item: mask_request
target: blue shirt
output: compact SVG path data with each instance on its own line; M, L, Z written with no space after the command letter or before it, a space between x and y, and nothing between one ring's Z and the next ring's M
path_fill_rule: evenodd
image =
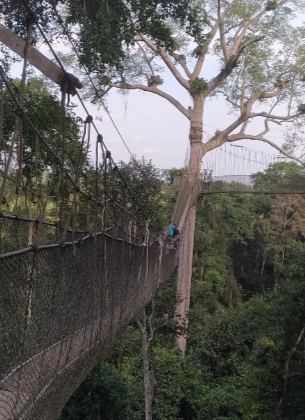
M175 231L175 229L174 225L170 224L172 225L169 225L167 231L168 235L173 236Z

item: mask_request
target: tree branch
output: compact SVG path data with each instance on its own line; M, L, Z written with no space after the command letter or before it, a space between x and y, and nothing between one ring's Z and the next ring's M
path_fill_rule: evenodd
M185 62L181 56L181 55L175 53L171 53L172 57L180 64L184 71L186 75L190 80L191 77L191 73L188 67Z
M221 15L221 0L218 0L218 7L217 11L218 17L219 26L220 38L221 45L224 57L225 62L227 62L229 60L230 56L228 51L227 44L224 32L224 24L223 19Z
M135 320L138 327L141 333L142 336L145 332L145 329L138 316L136 316Z
M240 45L246 34L248 30L250 25L261 18L267 11L265 8L264 10L259 13L252 19L251 19L244 23L243 28L242 26L241 31L240 35L237 35L240 31L237 31L237 34L236 33L234 44L231 52L231 56L237 55L239 48L240 50Z
M278 405L278 410L280 410L284 402L286 397L288 384L289 372L290 363L292 358L296 352L300 343L304 336L305 330L305 324L302 328L300 333L293 347L288 353L287 360L286 358L285 365L284 382L282 395Z
M251 113L251 116L250 114L249 118L258 117L264 117L268 119L269 120L271 120L276 123L279 123L280 121L285 122L289 122L293 120L302 115L302 113L300 112L290 116L291 115L285 116L281 116L270 114L266 112L262 112L260 113Z
M109 83L109 86L119 89L134 90L138 89L144 91L153 93L166 99L173 105L184 115L189 119L190 119L190 111L184 107L181 103L172 96L161 90L156 86L155 85L150 87L140 84L129 84L113 83Z
M138 46L141 50L143 54L145 62L146 62L150 69L153 76L155 76L154 70L151 64L151 61L147 55L145 50L144 49L141 45L140 42L136 42Z
M242 85L241 90L240 105L240 109L242 110L244 106L246 90L246 75L245 68L244 66L242 73Z
M206 153L219 147L226 142L229 134L237 128L243 123L247 120L247 115L243 113L241 116L228 127L219 134L216 138L209 141L203 145L204 147L204 153Z
M150 342L153 340L154 336L154 329L152 325L152 320L154 313L154 300L152 300L152 309L151 313L148 318L149 334L149 336L147 342L147 346L149 346Z
M160 55L162 59L168 68L176 79L184 88L189 89L189 83L181 74L177 68L171 60L170 57L166 51L165 48L159 48L148 39L145 35L141 34L139 34L139 35L146 44L147 46Z
M240 48L237 52L236 55L232 55L230 59L227 62L225 66L215 78L211 79L209 83L206 91L207 93L208 94L221 84L223 82L224 82L231 73L234 68L237 64L238 59L243 50L252 43L257 42L263 38L261 36L257 36L250 39L245 42Z
M218 19L212 27L211 31L208 35L208 39L206 40L202 46L202 48L196 64L193 73L191 74L191 78L194 79L199 77L203 66L208 49L214 38L219 28L219 22ZM229 5L225 10L221 16L222 20L223 19L232 7L232 5Z
M283 90L285 88L290 85L291 82L289 81L285 82L284 80L279 88L272 92L260 92L262 93L258 94L257 99L269 99L278 96Z

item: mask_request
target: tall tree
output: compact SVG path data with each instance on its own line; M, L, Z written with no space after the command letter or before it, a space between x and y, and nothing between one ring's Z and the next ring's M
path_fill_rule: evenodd
M197 195L197 182L202 156L225 143L246 139L266 142L289 156L288 148L282 149L268 138L271 124L279 124L300 121L304 118L305 108L303 95L304 73L304 28L297 28L295 22L296 13L304 10L304 0L175 0L113 0L62 0L68 8L68 24L77 28L78 44L82 62L86 64L91 72L95 72L104 92L108 92L110 87L122 90L133 90L137 89L157 95L167 100L189 120L190 158L184 186L185 192L180 194L178 205L179 223L183 230L178 276L178 287L177 292L180 297L177 313L185 323L189 305ZM219 131L205 144L202 135L204 109L207 98L220 93L226 98L233 114L232 121L224 130ZM192 107L185 106L175 97L161 87L163 83L159 73L165 67L179 85L191 95ZM209 55L217 56L219 64L214 76L207 81L204 77ZM254 119L259 120L262 128L255 133L249 129L249 122ZM179 337L179 347L184 354L185 348L185 338ZM47 5L56 4L55 0L48 0Z
M190 121L190 157L185 182L185 192L178 203L178 209L184 209L179 222L184 231L182 240L178 274L178 293L181 299L176 311L185 322L189 305L197 195L196 187L202 156L225 143L246 139L267 142L288 156L288 153L269 139L270 124L299 121L304 118L303 92L304 74L304 52L301 46L305 35L304 28L297 28L294 24L295 12L304 9L304 1L272 0L253 0L245 2L240 0L209 0L151 1L143 0L123 2L119 0L112 2L83 2L66 0L70 9L70 23L78 23L83 16L80 32L79 45L82 52L82 60L99 75L100 82L106 89L110 88L133 90L137 89L157 95L167 100ZM234 116L230 125L217 133L205 144L202 135L204 108L207 98L221 93L228 102ZM166 67L178 84L190 94L193 106L187 107L161 87L163 81L159 74L162 67ZM105 53L105 42L95 42L89 35L96 37L100 30L120 41L124 38L127 43L120 43L122 53L115 64ZM219 67L209 81L203 77L209 54L218 57ZM254 133L249 128L249 122L254 119L259 120L263 128ZM179 337L179 347L184 354L185 348L185 338ZM95 36L92 28L98 29Z

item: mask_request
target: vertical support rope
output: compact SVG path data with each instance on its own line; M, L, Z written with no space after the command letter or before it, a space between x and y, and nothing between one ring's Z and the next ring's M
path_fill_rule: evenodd
M65 196L65 145L66 141L65 137L66 121L66 110L65 106L66 102L66 98L68 83L66 79L62 86L61 109L60 127L61 149L61 162L60 181L61 179L60 186L61 193L60 216L60 222L61 226L64 226L64 218ZM63 241L65 236L64 231L62 239Z

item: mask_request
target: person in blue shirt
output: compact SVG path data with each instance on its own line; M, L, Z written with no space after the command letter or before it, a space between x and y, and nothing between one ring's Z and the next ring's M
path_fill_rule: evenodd
M169 222L166 234L166 241L171 242L173 242L173 239L175 231L175 226L173 222L171 221L169 221Z

